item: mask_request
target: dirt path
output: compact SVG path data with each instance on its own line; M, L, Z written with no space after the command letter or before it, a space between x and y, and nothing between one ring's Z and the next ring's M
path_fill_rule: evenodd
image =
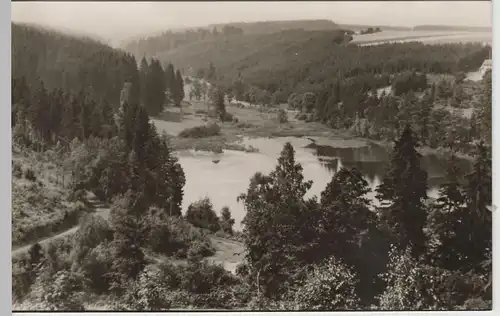
M27 252L32 245L37 242L42 246L45 246L52 241L60 239L73 234L78 230L79 226L78 225L52 236L43 238L24 246L17 247L11 251L12 258L20 255L23 253ZM110 210L108 207L101 202L94 198L88 200L90 201L91 206L94 210L93 214L99 215L108 221Z
M208 260L218 264L222 264L225 269L233 273L235 273L237 265L243 260L244 256L244 245L239 242L227 239L214 236L209 236L216 250L215 254L211 256L206 258Z

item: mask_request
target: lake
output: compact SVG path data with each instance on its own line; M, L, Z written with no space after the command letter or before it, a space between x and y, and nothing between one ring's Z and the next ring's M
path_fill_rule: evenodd
M184 191L183 210L185 211L190 203L204 197L210 197L217 214L224 205L229 207L235 220L235 229L241 229L241 221L245 215L243 204L236 201L238 195L245 192L249 185L251 177L257 172L267 174L275 168L280 153L285 143L290 142L295 150L295 158L303 167L303 173L306 180L312 180L313 184L306 196L319 196L336 171L343 167L358 167L373 190L379 185L385 172L390 155L390 151L384 147L371 143L349 145L342 141L331 141L326 145L317 145L307 138L285 137L278 138L262 138L244 139L244 143L258 148L260 152L256 153L250 153L226 150L223 154L216 154L205 152L186 151L178 152L177 155L186 175L186 184ZM427 155L422 158L422 163L428 173L429 196L436 197L440 183L444 180L444 160L434 155ZM470 162L466 160L460 160L461 167L465 170L470 170ZM369 197L374 200L375 192L370 192Z

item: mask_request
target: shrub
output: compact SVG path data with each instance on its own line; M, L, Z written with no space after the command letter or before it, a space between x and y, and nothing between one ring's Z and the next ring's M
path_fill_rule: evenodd
M34 280L31 275L29 270L26 265L24 260L20 260L16 262L13 261L12 266L12 290L13 302L22 301L24 297L28 294L31 286Z
M307 119L308 115L304 113L298 113L296 117L297 119L301 121L305 121Z
M173 255L179 258L193 257L197 255L206 256L212 255L215 251L208 237L204 233L182 218L176 217L171 217L167 216L162 213L158 213L149 215L147 220L148 232L147 238L149 247L152 251L169 255Z
M235 220L231 217L231 213L228 207L226 206L224 207L223 207L221 211L220 226L223 232L227 234L232 235L233 233L233 226L235 222Z
M208 124L206 125L193 127L191 128L187 128L180 132L178 136L185 138L202 138L207 137L216 136L220 134L220 127L216 124Z
M78 272L81 272L87 281L87 289L98 294L107 293L112 281L109 271L111 271L113 262L113 256L112 249L107 241L103 241L94 248L87 252L85 256L80 260Z
M201 294L208 293L220 287L229 287L238 283L238 280L231 273L227 271L220 265L209 264L206 260L191 262L186 266L180 266L179 273L181 276L180 288L191 293Z
M466 300L472 297L480 295L482 290L487 283L486 278L482 278L476 275L471 275L458 272L453 272L419 262L410 256L410 250L406 249L403 253L392 249L389 256L388 273L382 276L387 285L385 292L380 297L380 308L387 310L446 310L460 308L461 305L465 305Z
M358 299L355 292L356 283L357 283L355 275L340 261L334 258L330 258L322 264L316 267L311 275L306 279L304 283L297 291L295 295L295 301L300 309L315 310L339 310L352 309L356 307L358 303Z
M156 311L170 309L171 303L167 298L167 289L162 277L162 271L153 265L148 265L138 274L136 281L129 286L123 297L123 299L126 308L136 311L141 310Z
M12 175L17 178L21 178L23 174L21 166L21 164L17 162L13 162L12 167Z
M288 121L288 116L285 110L281 109L278 111L277 118L277 119L280 124L287 123Z
M190 259L207 257L212 255L216 252L210 241L207 237L206 239L198 239L194 240L190 243L189 248L187 252L187 258Z
M83 311L84 309L82 303L82 282L83 278L79 275L65 270L62 270L55 273L55 275L51 275L43 271L40 272L34 285L33 284L32 297L34 302L39 304L44 310L61 311Z
M207 229L214 233L218 231L220 227L219 219L214 211L213 206L209 198L205 198L189 205L188 209L185 216L187 221L196 227Z
M234 116L231 114L227 112L225 112L219 116L222 122L232 122L237 123L238 121L238 119Z
M80 189L75 189L77 190L72 190L69 196L68 195L68 200L74 202L81 202L86 203L86 194L84 190Z
M37 180L37 178L34 172L31 168L29 168L25 170L24 175L25 179L30 180L28 181L33 181L33 182Z

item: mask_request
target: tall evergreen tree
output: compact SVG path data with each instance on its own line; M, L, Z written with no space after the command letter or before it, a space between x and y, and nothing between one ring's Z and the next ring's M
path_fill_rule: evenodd
M399 140L397 140L391 157L389 170L380 186L377 189L377 197L381 202L381 210L389 228L396 239L395 241L402 250L411 245L413 255L418 257L424 253L426 244L426 237L423 231L426 220L426 209L424 204L427 198L427 173L420 167L420 160L421 156L417 150L419 144L408 124L404 130Z
M170 62L165 68L165 84L166 90L168 93L170 101L174 102L175 99L174 99L177 87L176 82L176 76L175 72L174 67Z
M454 270L460 267L460 248L462 248L463 242L460 237L463 233L461 225L463 220L462 216L466 213L465 197L462 185L462 175L455 155L451 155L447 162L447 168L445 174L446 182L441 186L438 198L433 205L429 217L429 221L431 233L431 237L436 239L432 255L439 265L447 269Z
M216 70L214 65L211 61L208 68L207 76L207 80L212 81L216 78Z
M476 264L485 260L492 250L492 171L491 150L486 146L484 142L480 142L477 146L475 154L475 159L472 172L466 176L466 199L469 221L472 226L467 232L468 238L476 253L467 256L472 267L477 268Z
M140 104L147 107L149 106L150 91L149 87L150 81L149 79L150 75L150 67L145 57L143 57L141 61L140 68L139 67L140 77L140 89L141 93L140 98Z
M122 292L129 283L141 272L146 263L145 256L141 249L145 239L143 220L141 220L141 215L145 210L147 206L143 197L139 194L135 194L129 191L123 196L117 199L112 207L110 219L113 232L113 240L112 245L114 259L113 257L112 272L113 276L112 289Z
M247 193L241 195L238 199L243 201L247 212L243 222L245 226L243 233L247 251L246 260L248 264L250 281L258 290L263 289L266 296L273 297L280 297L284 289L294 280L291 276L313 257L315 236L315 212L316 200L305 200L304 196L313 183L304 180L302 173L302 166L295 162L294 150L290 143L286 143L281 153L275 170L268 177L258 173L252 178Z
M177 70L176 75L175 81L176 83L176 91L174 95L175 101L176 106L180 107L181 105L181 103L185 96L184 88L184 84L182 76L179 70Z

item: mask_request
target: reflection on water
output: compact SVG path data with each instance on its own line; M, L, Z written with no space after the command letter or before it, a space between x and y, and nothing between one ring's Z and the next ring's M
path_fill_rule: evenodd
M313 185L307 196L319 196L332 177L341 167L357 168L362 172L373 191L379 185L388 165L390 153L386 148L373 144L363 147L349 148L335 147L335 140L331 146L321 146L313 144L306 138L299 138L288 137L284 138L267 138L247 139L243 142L259 149L260 153L247 153L236 151L226 151L222 154L215 154L189 151L185 151L178 154L180 162L186 175L186 185L184 191L183 210L191 203L206 196L210 198L217 212L225 205L229 206L236 221L235 228L241 229L240 223L244 216L245 212L242 204L236 201L237 195L246 192L251 177L257 172L269 173L276 165L279 154L285 142L291 142L296 152L295 157L297 162L302 163L305 180L313 180ZM443 160L434 155L427 155L422 158L423 167L428 171L429 196L436 197L438 187L444 179L444 167ZM459 160L462 170L466 171L470 170L470 162L466 160ZM374 199L376 193L372 191L368 197Z

